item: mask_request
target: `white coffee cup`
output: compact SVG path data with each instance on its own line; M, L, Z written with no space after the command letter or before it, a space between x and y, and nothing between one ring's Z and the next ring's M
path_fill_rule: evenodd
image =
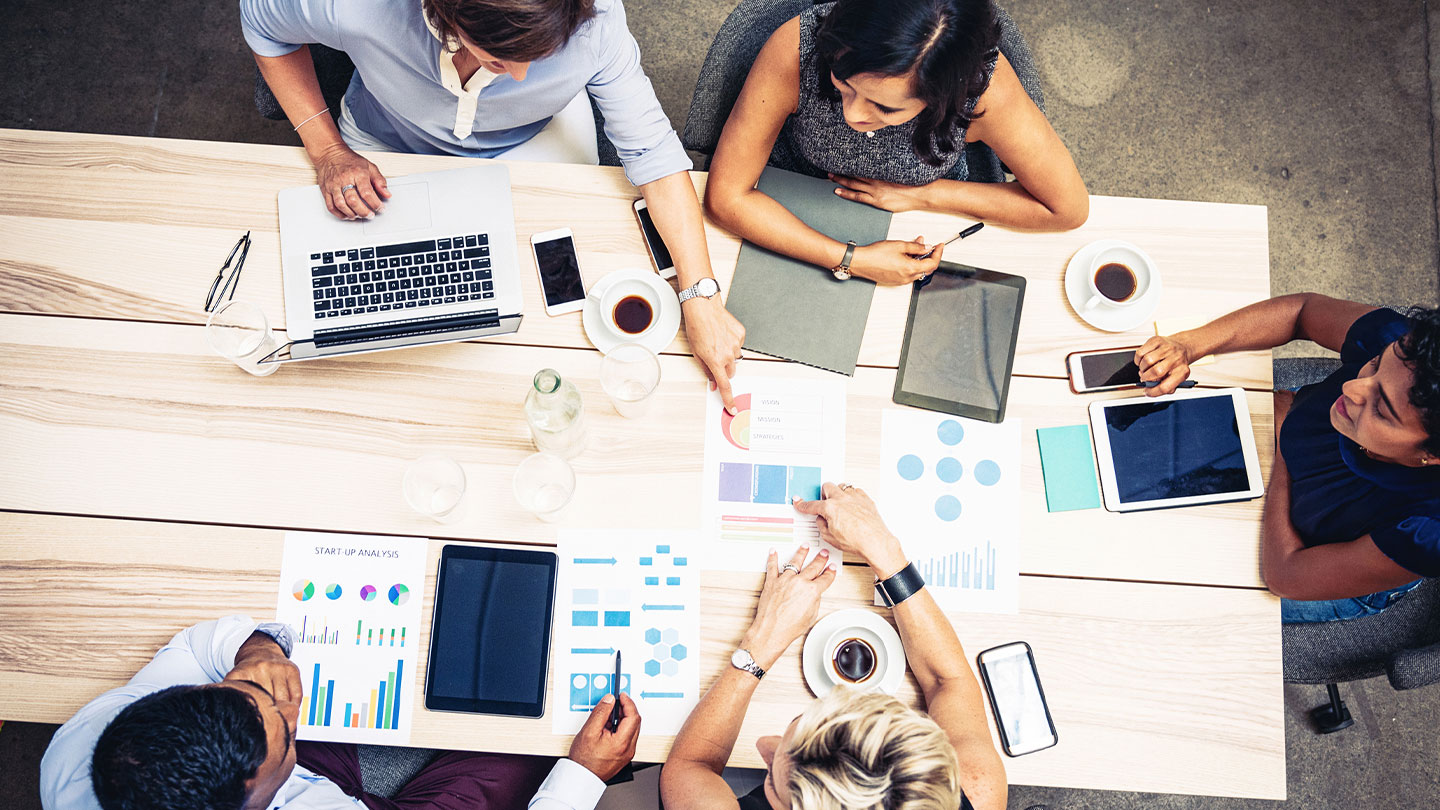
M861 626L852 626L838 629L830 634L822 649L823 659L822 664L827 675L834 684L866 688L878 687L888 667L888 654L883 640L871 629ZM834 660L838 647L844 642L855 638L867 645L874 653L874 666L867 676L859 680L851 680L838 672Z
M602 295L592 291L587 297L598 307L602 322L609 331L616 336L628 341L636 341L641 339L653 329L659 321L660 309L660 298L652 287L638 278L622 278L608 285ZM620 327L615 318L616 306L625 299L633 296L644 299L650 308L650 322L645 328L637 332L630 332Z
M1092 260L1088 269L1087 282L1088 298L1083 308L1087 313L1101 306L1124 308L1132 306L1144 299L1150 289L1153 270L1153 264L1148 256L1137 247L1127 244L1115 244L1100 250ZM1095 281L1101 268L1109 264L1119 264L1128 270L1134 281L1134 288L1129 295L1119 299L1113 298L1102 292Z

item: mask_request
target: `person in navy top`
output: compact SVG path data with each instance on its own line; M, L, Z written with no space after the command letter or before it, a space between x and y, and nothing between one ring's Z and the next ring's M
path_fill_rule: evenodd
M1268 589L1284 598L1281 617L1287 624L1353 618L1382 611L1425 578L1440 575L1440 309L1417 309L1405 314L1315 294L1282 296L1244 308L1194 330L1150 339L1135 353L1142 379L1161 382L1147 393L1154 396L1172 392L1188 377L1190 363L1204 356L1225 352L1274 348L1295 339L1308 339L1340 353L1341 367L1324 380L1293 392L1277 391L1275 413L1278 445L1268 489L1262 536L1262 570Z

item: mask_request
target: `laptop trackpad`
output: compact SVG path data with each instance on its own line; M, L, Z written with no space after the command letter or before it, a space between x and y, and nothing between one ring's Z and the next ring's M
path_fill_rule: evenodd
M430 197L427 182L410 182L406 183L392 183L389 187L392 195L385 205L385 210L373 219L364 221L364 231L367 236L376 236L431 227L432 222Z

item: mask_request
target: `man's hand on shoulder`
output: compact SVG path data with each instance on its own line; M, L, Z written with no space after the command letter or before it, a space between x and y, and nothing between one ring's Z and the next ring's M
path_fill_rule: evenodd
M300 702L303 694L298 667L288 659L281 647L269 636L257 630L240 648L236 655L234 667L223 678L228 681L250 681L265 689L278 702Z

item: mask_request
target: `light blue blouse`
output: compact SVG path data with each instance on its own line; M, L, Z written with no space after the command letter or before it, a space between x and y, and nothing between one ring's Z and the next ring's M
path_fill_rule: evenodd
M582 25L559 51L532 63L523 83L501 74L478 92L472 130L458 138L456 125L457 95L443 84L441 43L430 30L418 0L240 0L242 28L249 47L261 57L284 56L305 44L318 43L347 52L357 68L345 97L358 127L396 149L416 153L495 157L533 137L579 93L588 91L604 116L605 133L615 146L630 182L638 186L693 167L641 67L639 47L628 30L621 0L595 0L596 16Z

